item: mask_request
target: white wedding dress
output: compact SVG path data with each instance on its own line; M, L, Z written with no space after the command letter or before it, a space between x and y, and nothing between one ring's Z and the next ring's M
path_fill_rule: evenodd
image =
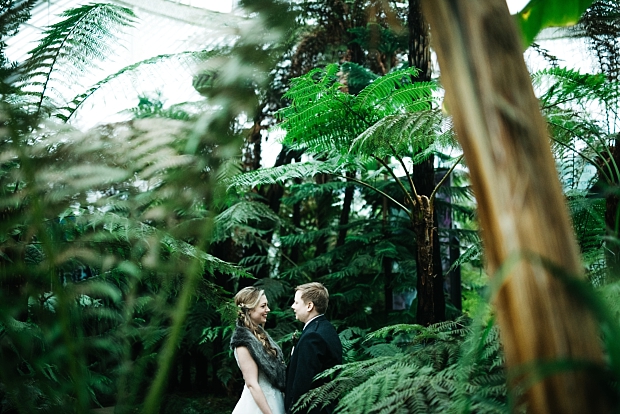
M272 386L263 372L259 370L258 382L264 394L268 404L273 414L285 414L284 405L284 396L283 392ZM256 403L249 389L244 385L243 391L241 396L232 413L233 414L263 414L262 412ZM238 364L236 348L234 354Z

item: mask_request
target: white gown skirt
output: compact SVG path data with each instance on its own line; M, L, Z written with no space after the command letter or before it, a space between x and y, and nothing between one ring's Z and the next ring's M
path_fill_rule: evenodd
M268 404L271 410L272 414L285 414L284 405L284 393L272 386L264 374L259 370L258 382L264 394ZM256 403L249 389L244 385L243 391L241 396L232 413L233 414L263 414L262 412Z

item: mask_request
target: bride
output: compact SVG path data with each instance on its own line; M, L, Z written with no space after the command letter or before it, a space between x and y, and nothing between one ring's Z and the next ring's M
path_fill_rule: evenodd
M231 347L234 351L235 357L243 375L245 385L241 396L232 414L285 414L283 392L285 388L286 367L280 347L276 344L263 328L269 312L268 302L263 290L253 287L246 287L238 292L234 298L239 314L231 340Z

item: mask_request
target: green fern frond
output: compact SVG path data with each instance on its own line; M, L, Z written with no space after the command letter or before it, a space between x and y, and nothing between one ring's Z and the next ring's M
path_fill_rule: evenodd
M397 385L403 383L417 372L417 367L403 364L396 364L392 369L379 372L371 377L366 381L351 390L339 403L339 407L355 407L355 411L351 411L339 409L338 412L345 413L352 412L363 413L370 412L375 408L375 404L390 396Z
M30 51L30 56L22 67L23 87L32 87L39 101L34 103L34 109L37 114L42 110L45 99L52 94L56 81L61 85L72 85L79 81L80 74L87 72L96 67L96 63L110 58L114 51L113 45L117 42L116 33L131 25L135 19L135 15L131 9L107 3L94 3L65 11L62 15L65 19L53 25L45 31L45 37L40 41L39 45Z
M317 197L329 193L343 192L345 188L352 186L354 187L358 184L348 181L335 179L319 185L315 183L310 183L294 184L290 186L291 194L283 197L281 202L285 205L293 205L311 197Z
M111 212L106 212L84 216L79 218L78 223L83 223L84 227L97 228L108 231L105 233L99 233L96 240L101 243L108 238L111 242L118 240L131 243L142 238L156 237L164 245L169 249L185 256L200 260L203 265L203 270L210 274L217 272L230 275L235 278L239 278L252 277L246 271L239 267L231 264L207 253L188 243L177 239L166 233L154 227Z
M594 75L581 73L577 70L553 67L537 72L533 76L533 82L535 87L544 91L540 98L543 110L553 107L570 103L577 104L594 101L609 103L617 99L617 86L609 83L603 74L598 74Z
M376 345L370 346L366 352L372 357L375 358L379 357L388 356L392 357L402 353L402 350L397 346L393 344L378 344Z
M433 105L432 91L437 87L434 83L413 83L410 78L416 71L412 69L397 71L376 79L355 96L340 91L341 85L334 81L335 65L330 65L324 71L318 69L293 81L290 89L285 96L291 100L291 106L283 109L277 114L283 121L281 126L287 133L283 141L285 145L297 148L307 148L316 153L330 152L337 153L346 153L353 139L375 123L386 116L427 109ZM411 127L410 132L415 128Z
M301 232L299 233L290 234L280 237L280 241L283 246L295 246L312 243L326 236L333 235L334 232L332 228L326 227L326 228L318 230Z
M367 335L366 341L370 340L379 339L385 339L395 333L403 334L402 333L410 334L414 335L424 330L424 326L413 324L397 324L395 325L390 325L379 329Z
M350 278L353 278L361 274L375 273L379 273L381 262L381 257L365 253L361 253L355 255L347 264L343 266L337 271L329 273L325 277L330 280L346 280Z
M274 302L278 299L288 294L290 287L289 285L281 280L269 278L264 278L257 281L254 285L256 287L262 289L266 292L267 297Z
M261 270L269 266L270 262L268 255L263 253L264 254L254 254L243 257L239 262L239 266L246 270L249 274L257 274L261 272Z
M287 131L283 140L283 144L295 149L311 148L314 153L328 152L341 146L347 147L350 139L365 128L364 120L357 117L349 109L353 97L336 90L326 92L318 96L316 101L309 101L303 106L296 106L286 112L283 111L281 116L286 119L279 126Z
M150 329L146 334L143 343L146 350L156 347L169 333L169 329L165 328L161 328L157 329Z
M329 174L338 171L344 167L339 165L338 159L332 159L327 161L312 161L301 163L289 164L271 168L265 168L241 174L231 178L226 184L228 188L237 187L235 188L246 187L259 187L266 184L272 184L281 183L296 178L301 178L312 177L318 174L325 173Z
M254 233L261 233L261 228L263 231L270 231L280 225L280 217L273 212L266 204L256 201L249 201L243 200L226 209L222 213L218 214L214 220L214 228L212 236L213 242L222 241L235 235L240 229ZM251 223L253 226L246 226Z
M188 51L183 53L159 55L125 67L113 74L96 83L85 91L77 95L64 106L58 109L60 112L54 115L67 123L88 98L103 88L110 85L115 82L122 82L123 77L131 77L135 76L142 70L150 66L164 65L168 62L178 62L184 65L193 65L203 61L218 53L217 51L204 52L206 51L194 52Z
M474 260L478 260L482 257L483 249L481 242L480 244L474 244L468 247L451 266L450 271L457 267Z
M379 76L368 69L362 66L352 62L346 62L342 64L341 70L346 75L346 82L349 93L356 95L368 85L379 77Z
M3 2L0 7L0 36L3 40L16 34L20 25L26 22L30 17L31 11L37 2L39 0L28 0L24 1L18 2L13 1Z
M478 339L467 318L424 327L413 325L399 325L368 334L365 343L376 341L369 349L377 353L394 351L393 356L382 356L362 361L347 363L329 370L318 378L335 378L302 397L302 405L319 407L330 401L338 401L336 412L361 414L380 413L426 413L469 412L476 407L474 412L504 414L509 412L506 395L506 378L502 368L503 362L497 329L486 330L486 336ZM472 351L471 344L481 343L482 351L475 360L463 358L464 353ZM398 338L413 335L411 341L402 341Z
M392 96L396 92L402 89L411 88L411 95L407 96L400 95L395 104L396 107L401 107L412 103L415 98L425 98L431 95L431 83L423 83L416 85L410 80L419 72L414 68L409 68L403 70L395 71L378 78L365 88L357 95L353 109L359 111L371 111L382 108Z
M427 150L438 139L443 146L448 143L454 146L455 141L451 132L442 133L443 122L445 118L440 111L420 111L419 112L390 115L383 118L354 139L351 146L350 153L362 156L372 155L382 158L386 156L403 156ZM433 147L432 151L437 150Z
M330 64L323 69L317 68L300 77L291 80L291 88L285 93L283 97L290 100L293 103L292 107L304 106L323 97L325 94L336 91L342 86L337 81L336 75L339 67L335 64ZM284 114L291 110L290 109L283 108L281 113Z

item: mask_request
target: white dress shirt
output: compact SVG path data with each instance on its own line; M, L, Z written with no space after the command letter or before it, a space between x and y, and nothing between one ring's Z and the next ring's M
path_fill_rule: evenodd
M306 322L303 329L305 330L306 326L313 320L319 317L324 315L325 314L321 314L317 315Z

